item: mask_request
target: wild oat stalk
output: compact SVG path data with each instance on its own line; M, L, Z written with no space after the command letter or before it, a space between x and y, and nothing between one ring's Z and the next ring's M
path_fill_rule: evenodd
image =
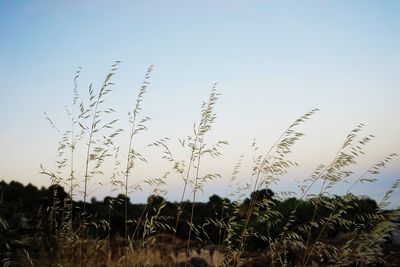
M165 142L162 142L157 145L163 148L163 158L173 163L173 170L180 175L183 181L183 187L175 221L175 226L173 229L174 234L173 239L173 243L175 242L176 234L185 206L185 199L188 190L188 186L191 184L193 189L191 210L190 214L189 229L186 252L189 254L191 240L193 232L198 232L198 230L194 224L194 215L196 198L198 191L202 191L205 183L221 176L218 174L212 174L210 173L200 177L200 173L202 158L207 155L213 157L217 157L221 155L219 150L222 145L227 145L227 141L218 141L214 146L207 146L204 139L206 135L212 128L212 126L216 118L216 114L214 112L214 107L219 95L216 91L216 84L214 84L207 102L203 102L201 109L200 121L196 126L196 122L193 127L193 135L183 139L178 139L183 149L188 148L190 155L188 161L175 159L173 154Z
M86 204L88 193L88 185L90 178L98 169L104 161L104 158L108 156L107 151L103 150L102 147L98 146L93 149L93 145L95 145L94 135L102 129L111 127L117 120L114 120L101 126L99 124L101 121L101 114L107 110L102 110L100 109L106 95L111 91L110 86L114 84L111 83L111 79L115 74L117 67L120 62L116 61L112 66L103 83L103 84L96 96L94 93L92 85L89 86L89 108L85 110L83 105L81 102L81 113L78 118L91 119L90 127L84 127L82 123L79 123L83 130L88 132L88 138L86 148L84 179L83 200L83 209L82 214L83 230L86 230ZM90 171L90 161L96 161L96 165L94 166L92 171ZM113 109L108 109L111 113ZM96 173L101 175L101 171Z
M331 164L317 176L308 189L308 191L316 181L320 179L322 182L321 188L319 193L314 200L314 212L311 221L310 220L311 229L320 227L320 226L324 229L323 225L330 221L318 222L315 220L318 207L327 206L331 211L340 210L342 214L336 214L332 217L338 222L343 221L339 215L343 215L345 211L343 206L335 207L342 203L333 201L332 205L327 205L323 198L335 184L346 180L353 172L345 169L345 168L356 164L356 160L359 156L364 154L363 147L371 141L372 136L368 136L358 139L358 134L362 129L364 125L360 124L350 132L346 138L341 148L340 148ZM305 244L305 251L303 261L303 266L305 266L308 262L312 252L316 246L310 244L311 240L311 230L307 233L307 240ZM321 237L323 232L321 234L313 244L318 244L319 238Z
M75 75L71 109L66 107L67 114L70 119L71 124L71 128L62 133L56 126L47 114L45 114L47 119L52 127L61 135L57 151L56 168L56 172L48 172L41 165L41 173L49 176L53 186L53 206L51 210L51 214L53 222L53 226L60 248L64 249L64 237L69 240L70 248L72 253L72 242L76 233L73 227L73 199L78 182L75 169L75 154L79 142L83 141L87 135L84 168L83 210L81 212L80 226L78 230L85 235L87 223L86 205L88 193L88 185L90 178L94 175L102 175L101 167L107 158L111 156L108 149L114 137L119 134L119 130L107 134L117 120L111 120L101 125L102 117L105 114L114 112L112 108L107 109L103 108L103 104L105 97L111 90L111 79L114 75L120 61L116 61L112 66L97 95L95 94L92 85L89 86L89 101L87 109L82 101L79 106L79 113L76 118L76 105L79 98L79 89L78 80L81 71L79 67ZM64 184L68 189L68 196L62 204L57 194L58 189ZM76 124L80 125L81 130L77 132L75 128ZM96 138L101 131L103 134L101 138ZM90 120L89 126L86 126L86 120ZM69 173L64 177L65 172Z
M147 90L148 86L150 82L150 76L154 66L150 66L147 71L142 84L139 91L133 111L129 115L129 121L131 128L129 135L129 141L127 157L126 166L124 173L125 180L123 185L125 193L124 218L124 231L125 247L127 248L129 243L128 226L128 206L129 182L129 178L135 166L135 163L137 159L144 161L146 161L141 154L133 149L134 136L143 131L147 130L145 123L150 119L146 116L137 123L138 117L141 110L141 104L143 97ZM125 266L127 263L125 260Z
M214 112L214 107L219 95L216 91L216 84L214 84L208 102L203 103L201 110L201 118L198 127L194 126L194 138L188 138L188 145L191 150L191 155L188 166L186 178L184 181L184 186L181 203L182 205L186 190L189 181L190 169L193 165L195 172L193 179L191 180L193 187L192 203L187 244L187 256L190 252L190 245L192 234L194 227L193 221L194 217L195 204L197 192L203 190L204 183L210 180L213 180L221 176L218 174L207 174L200 178L200 171L202 156L208 155L215 157L220 156L219 147L228 143L225 141L218 141L215 146L207 147L204 142L205 135L210 131L217 115ZM179 219L180 214L177 215L177 224Z
M74 175L74 156L76 140L79 139L80 135L75 135L74 128L76 123L75 114L75 107L79 97L78 92L78 79L80 75L81 69L79 67L74 76L74 85L72 97L72 106L71 110L65 107L68 116L71 120L71 129L67 130L62 133L56 126L50 116L45 113L46 119L50 123L51 127L57 131L61 135L57 151L56 167L58 171L52 172L47 172L41 164L41 173L49 176L54 189L53 194L52 219L57 241L62 251L64 251L65 247L64 238L68 240L70 253L72 253L72 244L74 236L73 223L73 202L74 190L77 186ZM61 204L57 195L58 187L62 186L63 182L69 189L69 196ZM63 169L67 167L69 163L69 177L64 180L63 173ZM61 224L59 225L57 218L61 216ZM69 148L70 158L67 157L68 150Z
M69 182L69 198L65 205L65 207L67 214L69 239L71 252L72 252L72 241L74 237L73 218L73 204L74 190L77 186L75 179L74 158L76 142L77 137L75 135L75 126L77 122L75 117L76 105L79 98L79 92L78 94L79 86L78 81L81 72L81 68L79 67L75 74L74 81L74 85L72 97L72 107L70 112L67 108L67 112L71 119L71 123L70 138L68 145L70 152L70 173L67 182Z
M272 183L276 183L279 179L278 177L286 173L286 168L293 166L297 166L297 163L289 160L285 157L291 152L293 146L303 134L297 131L296 132L296 127L310 118L319 109L313 109L292 123L276 141L270 148L264 156L257 156L254 161L255 166L254 167L252 176L255 176L255 181L253 187L253 192L257 192L250 201L250 205L247 212L240 235L239 246L235 255L233 265L237 267L246 240L248 236L248 229L251 216L254 215L255 208L257 204L258 194L258 190L263 187L267 187Z

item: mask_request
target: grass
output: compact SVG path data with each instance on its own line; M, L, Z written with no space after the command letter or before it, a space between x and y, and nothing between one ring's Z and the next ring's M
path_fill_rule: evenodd
M207 173L202 164L205 159L222 156L221 147L229 144L224 140L211 145L206 142L216 120L215 107L219 95L214 84L209 99L201 105L200 120L193 128L193 134L184 139L180 139L181 148L189 155L187 159L177 159L169 144L170 138L163 138L144 146L162 151L164 159L172 164L162 177L143 181L154 188L138 220L131 220L128 208L129 197L143 186L135 175L135 166L146 159L136 147L136 136L147 131L146 122L150 119L142 114L142 102L149 87L153 65L148 68L129 117L130 128L128 132L115 126L119 119L114 117L114 109L106 105L107 95L112 92L112 81L120 62L116 61L112 66L99 90L89 86L87 99L81 95L78 81L81 73L81 68L75 73L71 107L67 112L71 124L70 128L62 133L48 115L47 120L61 135L58 150L57 168L53 171L48 171L42 166L42 173L49 176L52 185L67 187L69 196L62 204L55 189L51 210L52 230L56 240L57 254L51 265L56 266L173 266L179 260L174 251L176 244L184 242L186 262L194 256L195 242L206 243L210 240L206 229L213 227L218 234L217 250L219 257L212 263L218 266L241 266L248 258L248 248L254 240L262 240L267 245L261 254L271 266L309 266L317 259L327 261L333 266L345 266L378 263L383 261L382 243L395 226L394 222L398 216L398 210L383 212L391 196L399 186L399 179L389 189L376 209L353 218L348 216L356 208L359 198L351 194L354 188L364 183L373 183L380 172L397 154L391 154L378 161L355 179L352 170L373 136L363 134L362 123L351 130L331 162L316 169L309 178L304 180L298 192L285 192L278 196L267 190L274 184L278 183L288 169L298 165L287 157L304 134L298 129L319 110L314 109L304 114L291 124L265 153L253 142L254 155L252 173L247 174L251 179L246 186L241 186L239 178L243 157L242 155L234 167L230 182L231 196L235 201L231 203L225 200L217 201L222 208L202 225L196 223L196 203L199 192L203 191L205 185L220 177L219 173ZM98 184L96 178L105 175L105 165L115 166L107 184L98 185L110 187L110 197L117 191L123 192L123 222L124 226L123 245L118 246L118 251L112 250L111 225L111 216L120 206L111 201L108 204L109 220L97 221L88 213L86 204L91 194L89 190L91 184ZM182 193L175 216L167 217L162 212L166 205L165 199L153 197L165 193L165 180L171 174L182 178ZM344 244L332 244L327 241L328 232L336 229L346 230L352 232L344 240ZM108 229L108 236L103 239L92 239L89 234L89 227ZM279 196L283 200L294 195L300 195L288 211L280 209ZM165 232L169 232L173 235L165 251L158 248L158 238ZM334 198L334 185L345 182L350 186L343 196ZM311 215L307 221L299 223L297 218L304 208L305 201L311 205L309 211ZM179 227L188 227L188 234L184 240L178 239L177 234ZM83 201L82 207L74 207L74 200L79 194ZM123 134L127 135L128 145L119 145L118 142ZM84 162L77 162L76 153L84 151ZM188 217L183 215L186 205L190 205ZM84 173L79 177L78 166L84 166ZM243 198L254 191L244 206ZM30 260L33 266L40 266L40 261ZM6 229L8 224L0 218L1 225ZM121 157L121 151L126 151L125 158ZM74 227L74 220L80 223Z

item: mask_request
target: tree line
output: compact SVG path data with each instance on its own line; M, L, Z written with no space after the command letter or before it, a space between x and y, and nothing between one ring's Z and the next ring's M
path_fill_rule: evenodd
M1 228L3 247L5 241L21 239L24 235L35 236L42 239L51 238L63 224L63 212L65 203L69 197L62 186L53 185L48 188L43 187L39 189L31 184L26 185L13 181L9 183L0 181L0 216L7 225L7 230ZM193 222L197 229L195 238L203 243L218 244L224 234L225 229L216 222L229 220L235 206L239 206L239 212L237 216L245 216L251 202L252 198L257 198L256 203L263 203L263 199L268 199L269 207L259 205L250 221L250 227L262 237L267 230L265 223L259 220L258 213L267 212L279 214L280 217L289 218L295 209L292 227L297 227L312 220L312 216L322 218L327 217L331 211L326 207L319 205L316 213L314 199L300 200L292 197L280 201L269 188L252 193L239 204L213 194L206 203L197 202ZM134 239L139 239L144 235L146 220L155 219L153 234L164 233L173 234L177 212L182 213L175 232L176 237L185 240L188 235L189 228L188 221L191 215L191 202L184 202L180 211L179 203L167 201L163 196L150 195L146 204L135 204L129 202L128 211L130 219L129 235ZM88 223L88 235L92 238L114 238L123 236L124 226L124 210L125 196L121 194L115 197L105 197L103 201L98 201L94 198L86 204ZM346 212L346 217L353 221L361 220L378 209L377 202L367 197L352 197L352 203ZM247 250L258 250L267 246L267 241L252 235L247 243ZM83 201L73 201L73 224L78 228L83 205ZM342 231L350 231L346 228L342 228L338 226L327 231L327 237L333 237ZM284 229L278 224L268 230L270 236L278 235ZM344 201L344 197L334 196L330 199L326 198L327 203L334 201Z

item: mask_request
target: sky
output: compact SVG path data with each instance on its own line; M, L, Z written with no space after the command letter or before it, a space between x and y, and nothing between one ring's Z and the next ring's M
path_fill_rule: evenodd
M300 129L306 134L295 147L290 157L301 165L291 170L279 183L271 186L276 191L293 190L321 163L327 164L332 160L348 132L359 123L366 124L363 133L376 136L353 171L360 173L388 154L400 152L400 3L396 1L91 1L0 1L0 179L43 186L49 186L49 178L40 174L40 163L50 170L54 169L57 144L60 136L51 128L45 117L44 112L50 115L59 127L68 129L68 119L64 107L71 104L74 74L78 67L83 68L79 81L81 95L85 95L91 81L97 90L115 60L122 61L114 78L113 90L106 102L117 111L120 126L127 129L127 112L131 110L148 65L154 65L150 86L143 102L143 114L151 118L146 134L139 137L138 144L145 144L162 137L169 137L174 151L179 149L177 140L192 133L193 122L198 121L201 104L208 96L215 81L220 96L215 108L218 116L208 140L227 140L230 144L221 150L223 157L205 161L203 172L221 172L222 178L208 184L198 199L205 200L212 194L229 194L229 177L240 154L244 156L243 165L239 176L243 184L250 180L252 154L251 143L254 138L264 154L291 122L313 108L321 110ZM396 157L379 176L379 181L372 185L359 185L354 193L368 195L379 201L388 187L400 176L400 160ZM159 152L146 152L149 163L139 167L132 180L139 181L144 177L160 176L169 168L167 163L159 159ZM170 176L167 183L169 200L178 200L182 189L182 180ZM92 181L93 195L102 199L110 189L96 186L96 181ZM130 197L138 202L146 200L146 193L136 193ZM400 194L395 192L392 207L399 207ZM345 190L346 185L339 185L338 192Z

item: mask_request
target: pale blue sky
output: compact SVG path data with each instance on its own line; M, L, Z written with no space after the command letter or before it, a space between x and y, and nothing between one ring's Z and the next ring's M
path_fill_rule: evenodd
M358 123L366 123L366 132L376 136L360 166L360 170L389 153L400 153L400 1L117 1L0 1L0 119L0 179L13 180L40 185L48 185L48 178L38 175L40 162L51 168L57 138L44 119L44 110L52 115L59 124L65 122L63 106L70 104L73 75L78 65L82 67L81 87L85 91L90 82L99 85L112 62L117 59L123 61L115 79L115 91L108 101L122 114L121 121L130 109L146 68L151 64L155 65L151 86L144 102L144 112L152 118L148 134L149 140L164 136L175 138L190 134L193 122L197 120L200 104L207 96L213 83L218 82L218 91L222 94L217 106L218 117L213 137L227 139L231 145L223 151L225 156L217 165L225 175L229 174L240 154L251 155L250 143L255 137L266 149L291 121L312 108L321 110L304 128L306 136L292 155L302 166L289 174L297 179L305 178L314 167L331 159L348 131ZM359 188L360 192L377 198L387 186L400 176L400 162L397 158L381 177L383 181L373 187ZM206 195L221 191L228 183L224 179L208 186ZM180 183L171 181L170 198L175 199ZM293 185L288 177L282 184L281 188L289 188Z

